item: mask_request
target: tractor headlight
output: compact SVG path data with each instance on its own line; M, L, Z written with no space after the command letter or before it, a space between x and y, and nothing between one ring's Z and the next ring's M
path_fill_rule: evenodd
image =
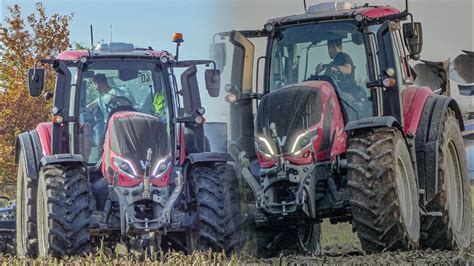
M291 153L294 155L298 155L303 150L307 148L311 145L313 140L318 137L317 131L317 127L313 129L309 130L297 136L295 139L291 149Z
M170 156L165 156L167 157L158 160L154 168L153 169L151 176L153 178L159 178L165 173L166 173L169 168L171 163Z
M114 164L121 173L131 178L136 178L138 177L138 173L133 164L128 160L121 158L117 156L114 156L113 159Z
M255 144L258 151L259 151L265 156L270 158L275 155L274 151L270 142L266 138L257 136Z

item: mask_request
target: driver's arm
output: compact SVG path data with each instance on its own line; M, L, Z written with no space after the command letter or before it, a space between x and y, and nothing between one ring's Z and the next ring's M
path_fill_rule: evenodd
M337 67L343 74L347 74L348 75L352 73L352 65L350 64L346 64L342 65L334 66L333 68ZM338 71L334 69L333 71Z
M99 99L98 97L97 99L96 99L90 103L88 105L87 103L86 110L90 111L98 107Z

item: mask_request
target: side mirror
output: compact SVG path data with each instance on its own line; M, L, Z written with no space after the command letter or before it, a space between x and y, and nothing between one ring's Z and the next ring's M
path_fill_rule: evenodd
M32 97L37 97L42 94L41 93L43 89L45 82L45 69L29 69L27 74L28 82L28 86L29 92Z
M214 43L209 46L209 49L210 59L216 62L216 68L222 72L226 63L226 44L224 43Z
M220 92L220 71L216 69L206 69L205 72L205 78L206 88L208 91L209 96L214 97L218 97Z
M422 31L422 27L420 22L415 22L413 23L409 23L403 24L403 32L405 44L409 53L410 53L410 57L415 60L417 60L420 58L420 54L422 49L423 41Z

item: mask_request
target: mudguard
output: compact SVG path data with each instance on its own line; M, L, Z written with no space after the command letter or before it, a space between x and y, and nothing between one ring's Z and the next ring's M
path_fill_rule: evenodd
M18 164L19 161L20 151L24 151L25 161L26 165L25 170L28 177L36 180L38 177L38 173L39 165L40 161L43 156L43 152L38 134L36 130L28 132L24 132L19 135L16 140L16 144L15 161Z
M40 167L42 166L54 164L69 165L73 164L85 166L84 167L88 166L82 155L78 154L56 154L54 155L48 156L44 156L40 161Z
M233 161L233 158L228 153L210 152L204 152L200 153L193 153L189 154L187 158L191 164L193 164L205 162L224 162Z
M345 130L349 133L359 130L372 128L387 127L396 127L400 129L401 131L401 126L399 122L395 117L389 116L385 116L381 117L373 117L365 118L347 123Z
M415 139L416 161L419 184L419 188L425 190L424 200L426 202L430 200L435 196L437 187L438 149L438 142L441 132L442 120L449 107L454 111L459 122L461 131L464 131L464 125L459 107L452 97L432 94L427 98L419 124L416 132Z

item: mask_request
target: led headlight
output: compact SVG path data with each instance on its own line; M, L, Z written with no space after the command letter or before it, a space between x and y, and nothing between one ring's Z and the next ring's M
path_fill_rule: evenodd
M262 137L257 137L256 140L256 147L261 153L270 158L275 155L274 151L270 143L266 138Z
M154 178L160 178L163 174L167 172L167 171L170 166L170 156L166 156L165 158L159 159L154 168L151 175Z
M298 155L303 150L309 147L314 139L317 137L317 127L313 129L309 130L297 136L295 139L291 149L291 153L294 155Z
M131 178L136 178L138 177L138 173L135 168L133 164L128 160L121 158L117 156L114 156L113 159L114 164L118 169L121 173Z

